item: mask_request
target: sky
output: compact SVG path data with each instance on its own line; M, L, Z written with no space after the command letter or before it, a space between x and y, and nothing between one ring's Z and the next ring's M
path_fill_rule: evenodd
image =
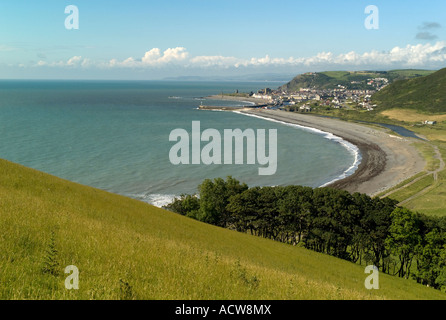
M22 0L6 0L0 2L0 79L162 79L188 76L237 78L255 74L261 79L273 74L286 75L312 71L339 70L387 70L401 68L439 69L446 66L446 0L417 1L411 0L348 0L344 1L322 0L305 1L297 0L165 0L161 1L133 0L46 0L42 1ZM65 12L68 6L77 8L78 20L73 9Z

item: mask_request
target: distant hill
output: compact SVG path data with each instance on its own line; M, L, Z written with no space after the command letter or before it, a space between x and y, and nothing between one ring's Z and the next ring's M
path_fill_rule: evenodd
M423 112L436 113L446 113L446 67L430 75L413 79L398 81L380 91L373 95L372 99L380 108L387 109L395 108L412 109Z
M290 92L297 91L301 88L328 89L333 89L340 85L344 86L348 89L373 89L371 86L367 85L368 79L379 78L387 78L390 83L399 80L425 76L433 73L435 71L423 70L408 69L406 70L376 71L357 71L353 72L345 71L331 71L325 72L307 73L296 76L295 78L280 88Z
M236 81L243 82L247 81L251 82L280 82L285 83L295 75L293 74L267 73L261 73L257 74L235 75L225 75L218 76L214 75L204 76L185 76L169 77L163 78L163 80L174 81Z

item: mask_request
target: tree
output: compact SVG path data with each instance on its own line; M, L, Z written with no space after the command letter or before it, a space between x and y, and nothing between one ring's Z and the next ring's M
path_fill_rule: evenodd
M419 220L416 214L405 208L398 207L392 212L391 216L392 222L389 228L389 235L386 240L386 244L390 252L398 257L400 261L400 267L397 273L401 277L409 278L410 274L410 269L417 247L421 242L421 237L419 233Z
M366 194L354 193L353 198L358 210L355 215L357 220L356 220L352 229L350 252L350 260L353 262L357 262L358 260L361 265L363 256L367 253L368 249L367 242L369 236L365 230L362 222L364 221L367 214L373 207L373 199Z
M217 178L213 180L207 179L202 182L199 186L200 208L198 214L198 220L211 224L225 227L229 220L229 216L227 215L226 206L228 205L230 197L239 194L248 189L247 184L242 184L237 180L229 176L225 182L222 178Z
M175 198L173 202L163 207L163 208L182 215L197 219L198 211L200 207L200 201L197 196L193 195L188 195L182 194L179 198Z
M348 247L352 244L353 227L358 223L360 214L358 210L353 197L348 192L329 188L320 188L313 191L313 203L314 213L311 217L308 230L308 234L305 240L306 247L320 252L324 252L345 259L349 259Z
M268 238L277 239L280 231L279 211L277 203L283 190L283 187L262 187L258 189L258 197L257 201L258 207L258 228L261 236Z
M387 198L382 199L378 198L374 198L371 202L365 201L361 210L363 213L360 222L360 226L363 232L361 237L363 242L362 245L365 256L371 257L373 264L384 272L386 272L386 265L384 261L388 256L386 241L389 235L389 229L392 221L391 214L396 208L397 201Z
M255 187L246 190L239 194L230 197L229 202L226 208L227 212L231 214L228 223L240 232L245 232L249 230L252 235L257 235L257 228L259 205L258 206L259 191L260 187Z
M283 242L290 242L295 245L297 243L301 242L304 233L308 231L309 218L314 209L312 203L313 189L308 187L294 186L285 187L283 196L278 200L279 216L280 223L283 236Z
M417 255L417 268L416 275L417 281L423 284L435 287L437 286L436 282L439 277L441 273L441 268L439 268L441 251L442 251L444 243L444 239L438 229L434 229L427 234L423 240L423 246L419 246L419 251Z
M439 274L435 282L438 288L442 290L444 292L446 292L446 244L445 244L439 255L438 263L436 269L438 270Z

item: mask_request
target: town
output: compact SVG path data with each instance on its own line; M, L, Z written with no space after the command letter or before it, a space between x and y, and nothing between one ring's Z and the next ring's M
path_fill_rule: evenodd
M288 91L282 87L276 90L268 88L262 89L255 93L251 92L249 96L253 98L263 99L269 102L267 108L280 108L290 111L311 112L312 108L319 107L339 109L363 109L371 111L377 106L370 101L373 94L389 85L389 80L386 78L371 78L366 81L367 89L355 89L349 88L345 85L338 84L337 87L331 89L309 88L301 88L297 91ZM360 81L351 81L351 87L358 87L364 82Z

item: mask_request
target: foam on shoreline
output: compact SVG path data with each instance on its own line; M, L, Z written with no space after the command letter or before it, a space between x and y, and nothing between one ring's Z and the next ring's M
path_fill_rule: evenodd
M274 119L266 116L260 116L252 114L239 111L232 111L235 113L262 119L268 121L274 122L293 127L298 128L305 131L314 133L322 136L326 139L333 141L342 145L346 150L352 154L355 160L354 160L353 164L340 175L334 179L327 182L318 187L325 187L335 182L346 178L351 175L355 173L361 163L362 159L361 152L357 146L347 141L342 138L331 133L314 128L288 122Z
M179 197L179 195L169 194L159 194L143 193L140 193L136 194L127 194L128 197L145 202L157 207L161 208L171 203L172 203L175 198Z

